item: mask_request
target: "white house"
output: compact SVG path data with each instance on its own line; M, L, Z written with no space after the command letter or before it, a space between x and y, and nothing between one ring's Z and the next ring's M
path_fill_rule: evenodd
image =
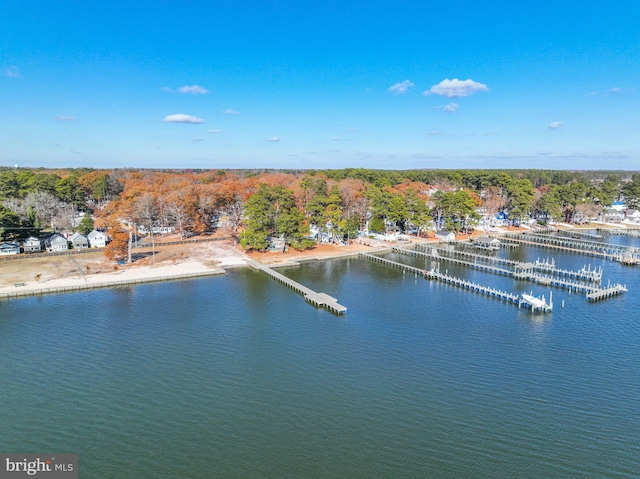
M603 216L605 222L620 222L625 219L625 214L624 210L620 210L615 208L605 208Z
M55 233L45 240L45 244L48 251L52 252L67 251L69 248L68 244L68 240L58 233Z
M435 234L436 238L442 241L451 242L455 241L455 233L442 230L435 232Z
M107 243L108 239L106 234L94 229L87 236L89 243L90 248L98 248L105 247Z
M42 241L40 239L33 236L28 237L23 243L23 248L25 253L40 253L43 249Z
M626 216L624 220L623 221L627 223L640 223L640 211L636 209L628 209L626 212Z

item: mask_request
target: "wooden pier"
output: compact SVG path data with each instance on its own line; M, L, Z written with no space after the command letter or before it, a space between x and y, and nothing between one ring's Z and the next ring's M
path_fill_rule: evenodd
M548 235L533 233L506 233L504 239L510 241L572 252L580 254L594 256L628 264L637 264L640 260L640 249L638 248L601 242L578 240Z
M307 302L319 308L324 308L335 314L340 315L346 313L347 309L345 306L339 304L337 299L325 293L319 293L314 291L261 263L251 260L246 260L251 267L257 270L261 271L282 284L292 289L303 296Z
M589 301L597 301L615 296L627 291L626 286L618 284L614 285L606 288L593 291L587 294L586 296Z
M639 227L633 228L626 228L628 227L620 228L599 228L597 230L605 233L609 235L620 236L626 236L634 238L640 238L640 224Z
M592 284L583 284L583 282L595 283L600 284L603 271L587 268L577 271L566 270L555 267L555 261L550 261L531 263L527 263L457 251L442 250L443 254L455 254L474 259L473 262L442 255L433 247L431 254L419 251L397 247L393 250L403 255L422 256L436 260L445 261L494 274L508 276L520 280L526 280L536 283L554 286L575 291L588 292L598 288ZM492 266L478 261L487 261L510 266L514 269L509 269ZM576 280L565 279L563 278L571 278ZM437 254L434 256L434 249Z
M558 228L558 232L564 235L568 235L569 237L581 239L579 238L585 238L597 240L598 239L602 239L603 237L602 235L590 233L583 231L564 228Z
M437 280L447 284L462 288L516 305L519 307L531 307L533 310L533 305L522 300L518 295L487 286L482 285L446 274L441 273L437 270L425 270L390 260L371 254L361 252L360 256L367 259L378 262L410 272L416 276L422 276L428 279ZM544 310L544 312L551 312L552 306Z

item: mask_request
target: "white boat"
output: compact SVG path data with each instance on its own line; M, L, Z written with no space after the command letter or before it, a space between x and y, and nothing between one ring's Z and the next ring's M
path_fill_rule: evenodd
M529 305L533 311L538 310L547 312L553 310L553 304L551 301L551 292L550 295L550 301L548 304L544 296L536 297L531 294L522 293L521 303L525 303Z

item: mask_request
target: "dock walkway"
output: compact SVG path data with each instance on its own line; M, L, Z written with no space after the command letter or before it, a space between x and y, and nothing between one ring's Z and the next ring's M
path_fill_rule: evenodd
M529 307L533 309L533 305L522 300L518 295L487 286L472 282L446 274L443 274L436 270L429 271L418 268L371 254L361 252L360 256L367 259L414 273L416 277L419 275L428 279L441 281L441 282L491 297L522 307ZM550 312L552 307L545 309L544 312Z
M626 246L592 241L578 240L536 233L506 233L503 240L551 248L604 258L629 264L637 264L640 260L640 249L635 247Z
M578 271L563 270L555 267L555 262L547 262L525 263L498 258L483 256L456 251L452 252L473 258L473 262L438 254L434 255L435 247L430 254L424 252L397 247L393 249L398 253L413 256L420 256L438 261L444 261L491 273L515 278L521 280L527 280L535 283L555 286L560 288L587 293L599 290L599 285L603 272L597 270L585 269ZM499 263L512 266L514 270L488 265L477 260L495 260ZM590 283L586 285L582 282L565 279L567 277L574 278ZM442 250L443 254L453 253L447 250Z
M337 299L325 293L319 293L274 270L263 264L253 260L246 260L249 266L266 274L277 281L292 289L303 296L307 302L319 308L324 308L335 314L340 315L346 313L347 308L339 303Z

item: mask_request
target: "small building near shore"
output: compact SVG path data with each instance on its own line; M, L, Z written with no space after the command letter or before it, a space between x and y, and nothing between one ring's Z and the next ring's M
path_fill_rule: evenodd
M490 250L499 250L501 242L496 238L486 236L482 236L473 240L473 246L479 249Z
M108 239L106 234L94 229L87 236L89 243L90 248L96 248L105 247Z
M455 233L447 231L441 230L440 231L436 231L435 236L438 239L442 241L451 242L455 241Z
M18 243L5 242L0 244L0 255L16 255L20 253L20 247Z
M85 249L89 248L89 242L87 237L78 232L76 232L71 235L69 239L74 249Z
M43 242L38 238L34 236L30 236L30 237L26 239L23 243L23 249L25 253L38 253L43 251Z
M45 244L47 251L52 252L66 251L69 249L68 240L64 237L57 233L55 233L45 240Z

